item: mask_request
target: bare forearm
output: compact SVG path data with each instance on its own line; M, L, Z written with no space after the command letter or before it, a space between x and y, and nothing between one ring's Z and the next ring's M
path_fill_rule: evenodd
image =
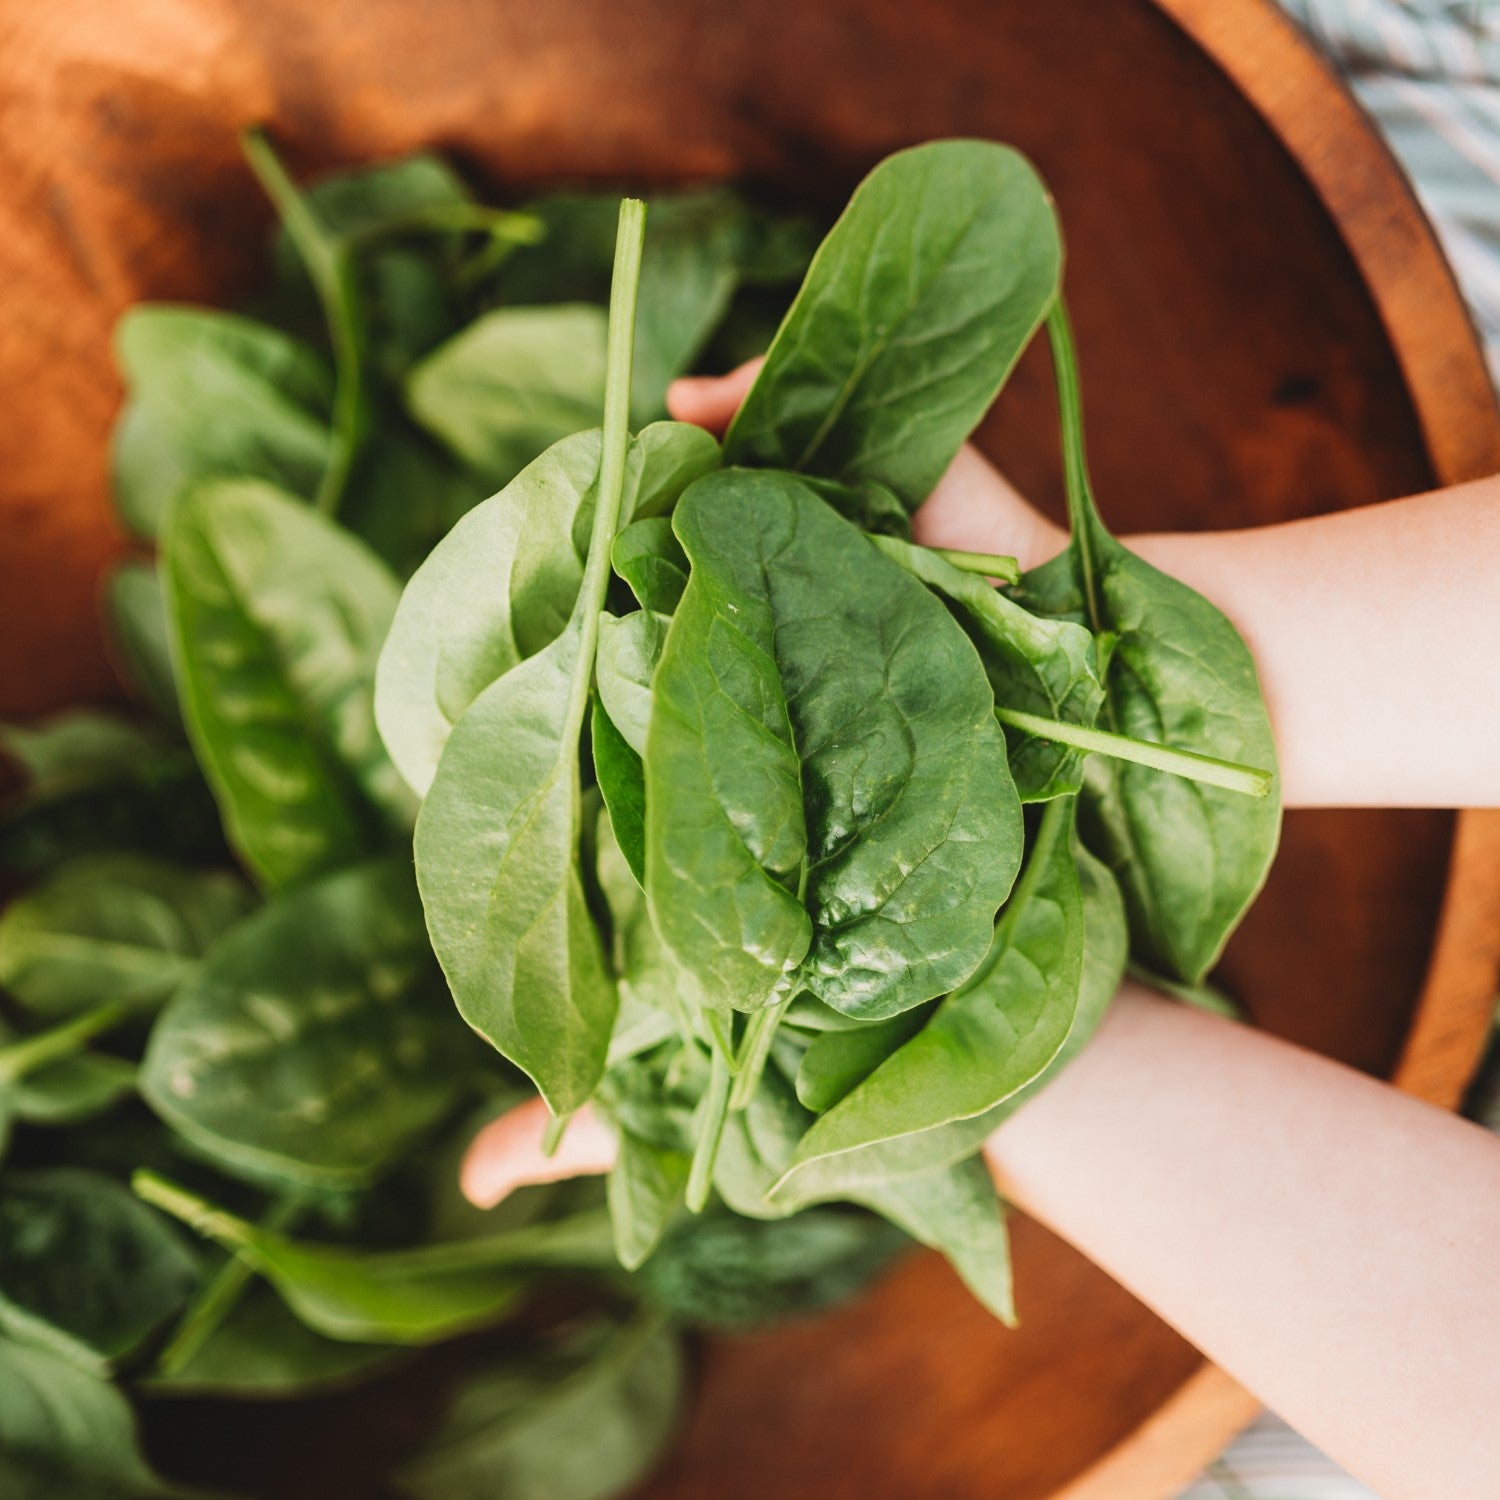
M1280 749L1283 795L1288 805L1466 806L1500 804L1500 479L1491 479L1412 499L1245 532L1137 537L1129 544L1155 565L1188 583L1223 609L1245 636L1257 663Z
M1492 1494L1500 1466L1500 1426L1477 1415L1500 1410L1500 1277L1493 1274L1500 1237L1500 1140L1347 1069L1244 1029L1127 987L1089 1049L996 1134L987 1150L1003 1191L1105 1268L1259 1396L1390 1500L1476 1500Z

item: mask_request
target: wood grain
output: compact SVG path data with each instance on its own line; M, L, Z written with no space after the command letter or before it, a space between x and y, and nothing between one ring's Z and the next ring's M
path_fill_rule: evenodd
M558 180L650 186L737 177L816 211L834 208L865 169L891 148L938 135L975 134L1013 141L1037 159L1063 216L1100 500L1117 528L1238 527L1370 502L1500 468L1500 433L1482 360L1448 270L1401 176L1357 109L1268 0L932 0L797 0L426 0L133 0L0 6L0 387L8 419L0 428L0 712L26 714L112 692L93 614L99 569L121 544L107 518L107 438L120 393L108 352L113 320L139 297L229 301L252 289L268 218L234 145L240 126L268 120L298 170L314 173L426 145L450 152L480 186L512 196ZM914 1257L854 1309L706 1348L699 1400L653 1496L997 1496L1007 1500L1162 1500L1253 1411L1253 1404L1161 1323L1040 1228L1017 1226L1023 1330L1012 1337L987 1320L938 1261ZM1225 961L1224 980L1264 1026L1452 1104L1481 1044L1500 940L1500 831L1493 816L1395 812L1296 814L1270 886ZM362 1495L360 1431L403 1432L400 1392L294 1414L151 1416L150 1437L192 1454L195 1478L234 1479L252 1456L267 1496ZM1053 403L1045 357L1028 355L982 439L1025 489L1060 509Z

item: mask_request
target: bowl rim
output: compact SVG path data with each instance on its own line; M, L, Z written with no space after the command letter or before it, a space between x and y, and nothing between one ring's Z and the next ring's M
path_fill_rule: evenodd
M1272 0L1151 0L1253 106L1308 182L1355 262L1402 373L1435 479L1445 486L1500 472L1500 410L1477 330L1448 260L1406 174L1364 110L1299 26ZM1451 1111L1459 1106L1491 1036L1500 963L1500 809L1468 809L1457 812L1437 930L1408 1032L1391 1080L1403 1091ZM1260 1402L1228 1374L1207 1359L1129 1435L1052 1496L1052 1500L1171 1500L1261 1412Z

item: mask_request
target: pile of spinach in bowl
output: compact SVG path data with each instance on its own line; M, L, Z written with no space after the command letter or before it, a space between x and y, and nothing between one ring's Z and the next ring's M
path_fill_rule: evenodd
M577 194L492 210L435 157L417 157L299 189L263 135L250 133L248 157L280 214L271 285L251 316L156 304L129 312L117 339L128 395L114 439L115 502L138 550L107 581L107 626L137 711L74 713L4 734L26 783L0 816L0 863L21 890L0 918L0 1129L0 1474L8 1493L185 1495L141 1456L138 1414L167 1473L186 1400L306 1398L356 1384L440 1379L444 1395L422 1435L374 1437L360 1459L388 1492L429 1500L477 1494L607 1495L636 1483L670 1437L684 1393L683 1329L774 1319L857 1291L908 1236L940 1250L996 1316L1014 1318L1003 1211L977 1153L986 1134L1088 1041L1129 960L1183 988L1201 983L1265 876L1280 825L1270 730L1247 649L1212 605L1132 556L1103 526L1089 488L1055 209L1029 164L1001 145L951 140L896 154L869 175L815 255L807 227L715 188L641 203ZM1023 577L1011 560L916 547L908 522L1043 325L1054 350L1073 540L1063 557ZM457 1159L481 1123L539 1093L558 1122L596 1110L620 1142L609 1180L525 1189L487 1215L457 1197ZM770 352L725 441L664 418L669 380Z

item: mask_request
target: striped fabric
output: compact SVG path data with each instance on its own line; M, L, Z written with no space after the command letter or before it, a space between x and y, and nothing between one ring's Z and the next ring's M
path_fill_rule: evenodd
M1445 247L1486 348L1492 375L1500 385L1500 0L1280 0L1341 72L1402 163ZM1343 1472L1273 1416L1262 1417L1180 1500L1379 1500L1372 1491ZM1469 1106L1473 1116L1500 1133L1500 1048L1499 1044Z

